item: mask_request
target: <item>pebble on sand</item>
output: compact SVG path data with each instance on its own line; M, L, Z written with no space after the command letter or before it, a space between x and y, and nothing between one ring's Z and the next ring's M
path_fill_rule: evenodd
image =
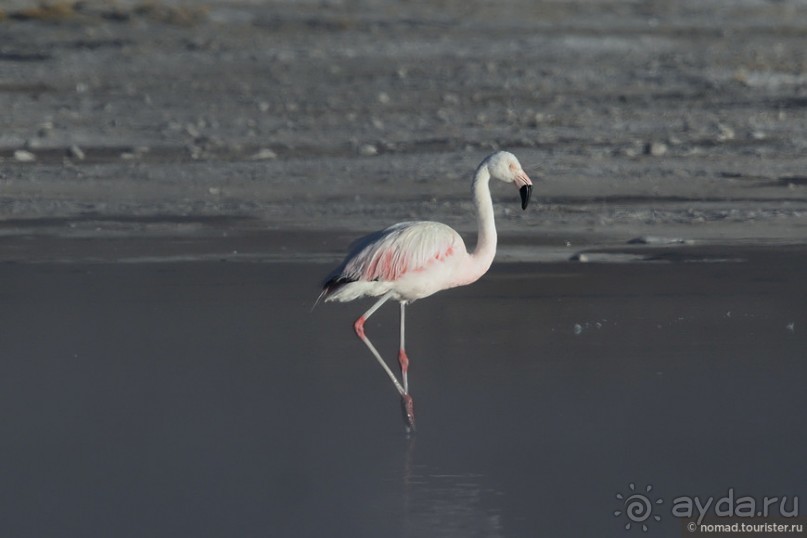
M19 162L32 162L36 160L36 155L29 151L25 150L16 150L14 153L14 159Z
M720 141L726 141L735 139L736 134L733 128L727 125L720 123L717 124L718 131L717 140Z
M590 260L589 256L584 253L577 253L570 257L570 261L577 261L583 263L589 262Z
M378 150L376 146L371 144L365 144L360 146L358 151L361 156L374 156L378 154Z
M277 154L273 150L266 148L261 149L250 157L253 160L272 160L277 158Z
M645 154L653 156L658 157L662 156L666 154L668 149L667 145L661 142L650 142L645 145L644 152Z
M67 156L74 159L80 160L84 160L86 156L84 152L79 146L75 145L71 145L67 151Z

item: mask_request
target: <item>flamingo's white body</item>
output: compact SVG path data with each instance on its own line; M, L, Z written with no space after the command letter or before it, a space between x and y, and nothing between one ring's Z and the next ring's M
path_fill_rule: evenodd
M438 291L473 281L467 273L471 266L471 255L467 253L463 240L458 233L448 226L437 222L401 222L358 241L356 246L362 245L340 270L339 277L351 281L327 295L326 300L348 301L365 296L379 296L389 293L392 299L407 302L426 297Z
M473 283L487 272L495 256L497 239L489 182L492 177L514 184L521 190L522 208L526 208L530 196L532 183L513 154L501 151L488 156L478 167L472 183L472 195L477 210L478 236L476 248L470 253L459 234L447 225L436 222L424 221L399 223L359 239L352 246L345 260L325 279L320 297L328 301L349 301L366 296L381 297L371 308L356 320L353 328L384 368L402 397L404 415L408 428L414 428L413 402L408 390L407 374L409 361L404 348L404 331L405 305L441 290ZM364 322L390 298L400 302L401 313L399 361L402 373L402 385L364 333Z

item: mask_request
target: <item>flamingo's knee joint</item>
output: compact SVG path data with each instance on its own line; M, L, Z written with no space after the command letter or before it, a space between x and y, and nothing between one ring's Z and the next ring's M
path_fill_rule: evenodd
M359 338L363 340L366 338L364 328L364 324L366 320L363 315L355 321L353 326L356 333Z
M407 355L405 351L401 349L398 356L399 361L402 372L406 373L408 369L409 364L409 360Z

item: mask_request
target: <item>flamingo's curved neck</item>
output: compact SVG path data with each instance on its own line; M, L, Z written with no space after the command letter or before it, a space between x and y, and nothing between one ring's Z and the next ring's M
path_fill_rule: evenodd
M472 196L477 212L478 238L476 246L471 255L475 272L478 272L477 279L488 270L494 258L497 244L497 234L494 219L494 213L489 183L491 177L486 160L480 165L475 174L472 186Z

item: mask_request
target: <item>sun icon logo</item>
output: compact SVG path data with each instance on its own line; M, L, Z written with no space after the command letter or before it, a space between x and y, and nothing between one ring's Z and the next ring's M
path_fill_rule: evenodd
M645 533L648 529L647 523L651 520L660 521L662 516L653 513L653 509L655 505L659 505L663 503L663 499L659 498L652 500L649 496L653 488L652 485L647 485L643 493L636 492L636 488L634 483L629 483L630 492L627 496L620 493L616 493L616 498L623 502L623 508L614 512L614 517L619 517L624 514L628 521L625 526L625 530L630 530L633 524L640 525Z

